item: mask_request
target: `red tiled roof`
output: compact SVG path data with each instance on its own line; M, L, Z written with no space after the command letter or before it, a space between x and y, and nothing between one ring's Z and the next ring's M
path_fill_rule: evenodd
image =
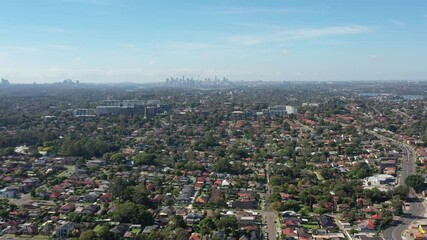
M369 229L375 229L375 223L373 221L369 220L367 225L366 228Z
M197 180L197 182L204 182L205 180L205 178L203 177L198 177Z
M416 238L414 239L427 239L426 235L419 232L415 233L414 237Z
M206 200L203 196L201 196L197 198L197 202L198 202L202 204L203 204L207 201Z
M282 199L287 199L295 197L294 196L290 194L286 193L280 193L280 195Z
M283 234L287 236L288 237L293 237L297 235L295 234L293 229L288 227L283 230Z
M52 192L49 197L52 198L57 198L61 196L61 194L57 192Z

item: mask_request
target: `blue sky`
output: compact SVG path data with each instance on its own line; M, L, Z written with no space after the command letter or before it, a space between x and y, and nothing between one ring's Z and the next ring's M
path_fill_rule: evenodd
M55 82L70 78L84 82L144 82L163 81L167 77L227 77L233 80L263 80L267 81L298 80L383 80L398 79L423 80L427 78L427 1L421 0L407 1L399 0L274 0L268 1L236 0L151 0L14 0L0 2L0 76L9 79L12 83Z

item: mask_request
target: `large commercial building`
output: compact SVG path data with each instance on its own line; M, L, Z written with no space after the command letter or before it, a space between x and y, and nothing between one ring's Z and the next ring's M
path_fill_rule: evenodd
M96 115L117 115L121 114L128 115L139 115L152 116L157 114L160 106L160 100L146 100L148 101L142 100L102 100L99 106L96 107Z
M297 114L297 108L293 106L285 105L287 106L282 105L278 105L276 106L270 107L265 111L268 115L273 116L283 116L291 114Z
M93 109L75 109L73 112L74 117L93 117L97 116L95 114L95 110Z

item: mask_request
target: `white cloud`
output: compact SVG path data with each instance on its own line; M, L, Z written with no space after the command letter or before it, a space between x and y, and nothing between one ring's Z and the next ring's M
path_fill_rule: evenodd
M351 25L347 26L335 26L320 28L312 28L304 29L293 31L284 31L281 33L286 39L286 37L293 38L309 38L325 36L342 35L347 35L363 33L371 32L372 28L367 26L355 25Z
M231 6L225 7L210 6L206 6L206 9L201 10L203 11L199 11L196 13L203 14L214 14L231 15L254 14L281 14L304 13L308 13L321 12L323 11L306 8L289 8L279 7L275 8L259 7L235 7Z
M285 54L289 52L288 51L287 49L283 49L281 52L283 53L281 54Z
M371 55L370 58L373 59L377 59L377 55Z
M400 27L404 27L407 25L403 22L398 20L388 20L389 23L396 26Z
M288 30L284 30L274 31L268 34L263 33L256 35L241 35L233 36L229 38L230 41L238 44L249 45L254 45L263 43L274 42L280 42L288 40L297 39L307 39L328 36L352 35L356 34L372 32L373 30L370 26L356 25L348 25L346 26L332 26L320 28L307 28Z

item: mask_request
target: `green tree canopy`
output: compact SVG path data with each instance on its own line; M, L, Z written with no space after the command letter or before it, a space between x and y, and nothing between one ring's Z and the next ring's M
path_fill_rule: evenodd
M410 175L406 178L405 183L408 186L414 188L414 190L418 192L420 190L424 187L424 184L425 178L418 174L412 174L414 175Z
M115 221L126 223L132 223L145 225L149 225L153 223L153 216L141 205L130 202L126 202L118 205L115 210L112 217Z
M224 230L226 234L229 234L232 230L237 228L237 220L235 216L222 216L218 221L217 219L215 223L217 227L217 229L222 230Z
M132 202L133 202L137 204L141 204L145 206L147 208L154 208L155 206L155 204L150 200L149 196L149 192L146 187L142 184L140 184L138 185L133 187L132 196Z
M110 191L113 195L113 197L116 197L120 200L118 201L123 201L128 198L126 196L128 192L129 182L122 178L118 177L116 178L114 178L111 182Z
M139 153L133 157L133 162L134 160L135 165L158 165L158 163L156 160L156 155L152 154L144 153Z
M222 158L218 160L214 163L213 169L215 172L222 173L231 171L231 164L230 164L228 159L224 158Z
M83 231L80 236L79 239L82 240L91 240L96 239L96 233L92 230L85 230L87 231Z
M213 218L205 218L200 221L199 226L201 234L206 235L204 234L208 234L212 231L216 229L216 226L212 219Z
M94 232L95 232L99 240L100 239L107 240L115 238L114 237L112 231L111 233L109 227L105 225L99 225L94 228Z
M109 159L111 163L116 164L120 164L125 163L123 162L127 159L126 158L122 153L116 153L112 155L111 156Z

